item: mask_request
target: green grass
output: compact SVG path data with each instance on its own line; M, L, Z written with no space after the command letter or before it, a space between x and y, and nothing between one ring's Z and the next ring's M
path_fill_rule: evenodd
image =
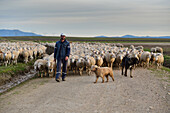
M164 59L169 60L170 60L170 56L166 55L164 55Z
M148 43L152 42L157 43L163 42L167 43L165 42L169 43L170 41L170 39L165 39L149 38L118 38L120 37L113 38L104 38L88 37L66 37L66 39L70 40L68 41L72 41L75 42L73 41L86 42L100 42L107 43L105 42L114 43ZM48 42L48 41L52 42L50 41L56 41L60 39L60 37L48 36L20 36L16 37L2 37L8 40L15 40L30 41L41 41L39 42L44 41L42 42L46 41Z
M40 41L38 42L47 43L45 42L51 43L55 43L57 41ZM38 41L33 41L36 42Z
M164 55L164 66L165 64L168 68L170 65L170 56L168 55ZM169 69L170 69L170 68L169 67Z
M34 61L35 60L31 61L26 64L22 63L18 63L17 65L10 65L6 67L4 66L0 66L0 85L2 85L7 81L9 81L14 77L20 74L23 74L24 72L28 72L33 65Z
M27 63L28 64L23 63L19 63L16 65L10 65L6 67L7 66L0 66L0 75L3 74L16 74L18 72L24 71L28 66L32 66L34 62L34 60Z
M169 74L170 72L170 68L166 67L162 67L161 69L167 71Z
M144 48L144 51L149 51L150 53L150 49L146 48Z

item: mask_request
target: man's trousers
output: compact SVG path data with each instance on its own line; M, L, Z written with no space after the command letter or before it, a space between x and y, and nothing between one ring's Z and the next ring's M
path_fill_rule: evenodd
M68 59L67 61L64 59L57 59L57 68L56 79L60 79L59 78L61 74L61 66L62 68L62 78L63 80L66 76L67 72L67 65ZM62 66L62 64L63 64L63 65Z

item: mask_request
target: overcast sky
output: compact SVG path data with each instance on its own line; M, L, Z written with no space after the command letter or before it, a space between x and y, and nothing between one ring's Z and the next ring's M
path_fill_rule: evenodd
M161 36L170 35L170 0L0 0L0 29L19 29L19 30L38 33L44 35L60 35L60 33L64 33L70 36L97 36L101 35L112 36L120 36L128 34L141 36L147 36L145 35L154 36Z

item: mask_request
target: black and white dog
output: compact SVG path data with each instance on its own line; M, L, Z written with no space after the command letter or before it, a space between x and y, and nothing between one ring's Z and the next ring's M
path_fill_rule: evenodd
M132 72L133 66L139 63L139 61L138 57L133 57L131 58L127 56L129 55L127 55L123 58L121 66L122 68L122 74L123 76L123 71L125 67L125 72L124 76L128 77L127 76L127 69L131 68L130 69L130 76L132 79L133 75L132 77Z

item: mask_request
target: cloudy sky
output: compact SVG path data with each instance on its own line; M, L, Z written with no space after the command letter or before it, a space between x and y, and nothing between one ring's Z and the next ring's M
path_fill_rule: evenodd
M59 35L63 32L69 36L97 36L101 35L112 36L120 36L128 34L143 36L149 35L152 36L161 36L170 35L170 0L0 0L0 29L18 29L24 31L33 32L38 33L44 35Z

